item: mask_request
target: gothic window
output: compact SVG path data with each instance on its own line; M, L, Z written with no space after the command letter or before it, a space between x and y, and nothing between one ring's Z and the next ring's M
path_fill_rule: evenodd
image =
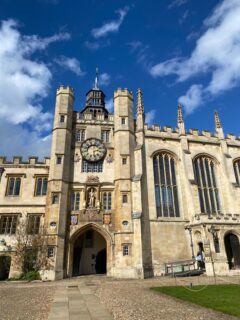
M159 217L180 217L178 198L177 185L175 169L175 161L172 155L165 152L161 152L154 156L153 161L155 192L156 203L157 215Z
M47 187L48 181L47 177L38 177L36 178L35 187L35 196L42 196L46 195L47 191Z
M103 161L102 161L91 163L84 160L83 159L82 166L82 172L102 172L103 170Z
M19 196L20 193L21 179L20 177L14 177L12 176L8 178L7 188L6 193L7 196Z
M40 217L41 219L40 215L29 215L28 218L28 224L27 228L28 234L37 234L39 233L40 223Z
M235 160L233 164L234 168L234 171L237 185L240 186L240 159L236 159L238 160Z
M72 211L77 210L79 210L80 206L80 192L72 192L71 203L71 209Z
M104 192L103 195L103 209L106 210L111 210L112 206L112 196L111 192Z
M83 129L79 130L76 131L75 139L77 142L81 142L85 140L85 130Z
M198 192L200 204L201 213L209 214L215 214L220 212L219 193L218 188L216 183L215 164L214 160L206 156L200 156L194 160L194 165L195 177L198 188Z
M16 215L3 215L5 216L1 216L0 221L0 234L6 234L11 235L16 233L17 222L18 216Z
M108 143L109 142L110 130L102 130L101 133L101 140L104 142Z

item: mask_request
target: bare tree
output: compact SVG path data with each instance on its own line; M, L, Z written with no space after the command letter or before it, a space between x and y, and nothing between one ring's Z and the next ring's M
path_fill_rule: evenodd
M16 234L16 245L15 247L16 263L23 268L22 269L23 274L26 274L27 272L44 270L48 269L50 265L48 257L48 251L46 231L45 231L44 227L40 227L38 233L33 233L25 221L21 221L18 226Z

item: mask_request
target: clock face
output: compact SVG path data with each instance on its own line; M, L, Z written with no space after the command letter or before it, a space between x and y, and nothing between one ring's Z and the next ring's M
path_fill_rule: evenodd
M84 141L81 146L81 151L82 157L86 160L91 162L95 162L100 160L104 157L106 153L106 149L104 145L99 139L91 138Z

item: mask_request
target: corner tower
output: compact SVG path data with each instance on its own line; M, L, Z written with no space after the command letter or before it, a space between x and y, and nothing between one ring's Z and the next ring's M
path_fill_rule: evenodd
M48 236L48 246L52 248L53 255L52 260L53 265L49 275L48 276L49 279L60 279L64 277L64 261L66 241L66 231L68 195L68 191L70 176L71 152L72 128L73 105L74 99L74 93L73 88L61 86L57 89L56 96L56 103L52 139L51 158L49 172L46 213L46 225Z

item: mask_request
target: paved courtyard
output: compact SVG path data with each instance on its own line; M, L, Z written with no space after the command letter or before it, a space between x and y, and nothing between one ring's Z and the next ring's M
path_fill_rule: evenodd
M161 295L149 290L150 286L175 285L175 280L170 278L163 278L143 280L118 280L101 276L87 276L63 280L55 282L40 283L32 283L0 282L0 320L64 320L62 319L70 320L144 320L155 319L162 320L217 320L238 319L233 317L163 295ZM192 278L178 279L177 284L189 286L190 283L197 284L214 284L213 278L199 277ZM231 282L240 284L240 278L218 278L217 283L224 283Z

